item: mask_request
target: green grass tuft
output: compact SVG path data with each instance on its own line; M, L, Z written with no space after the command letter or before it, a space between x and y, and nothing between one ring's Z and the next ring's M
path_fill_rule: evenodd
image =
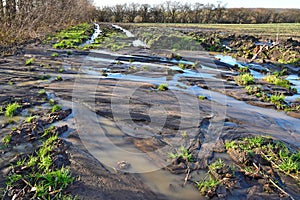
M34 58L31 58L27 60L26 59L25 63L26 67L28 65L32 65L34 62Z
M168 84L160 84L158 87L159 92L160 91L163 91L168 90Z
M241 74L236 77L235 78L235 82L240 85L249 85L254 83L254 77L249 73L245 73Z
M55 104L54 106L53 104L51 111L52 113L58 111L62 109L61 105Z
M7 117L13 117L15 114L18 108L21 108L21 106L17 103L16 102L12 104L8 104L6 108L5 115Z

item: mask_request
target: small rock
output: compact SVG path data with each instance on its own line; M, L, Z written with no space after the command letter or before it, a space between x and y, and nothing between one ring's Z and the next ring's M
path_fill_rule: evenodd
M125 170L129 168L131 166L130 163L129 163L126 161L121 161L117 162L117 168L121 170Z

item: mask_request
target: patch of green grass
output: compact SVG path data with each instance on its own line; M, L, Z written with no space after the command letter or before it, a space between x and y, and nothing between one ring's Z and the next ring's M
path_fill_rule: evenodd
M254 83L254 77L249 73L244 73L242 74L241 74L235 77L235 82L240 85L249 85Z
M54 105L53 105L51 110L52 114L54 112L56 112L62 109L61 105L56 104Z
M49 104L53 106L55 104L55 100L53 99L49 99Z
M269 75L263 78L263 79L269 83L282 87L290 89L288 88L292 87L290 86L290 82L287 80L286 80L279 76L275 75Z
M172 153L169 154L169 157L173 159L176 158L181 158L189 162L192 162L193 160L192 155L193 154L189 153L188 149L187 149L183 146L182 146L177 150L176 154Z
M225 149L227 150L233 148L234 149L238 147L238 146L235 141L226 141L225 144Z
M25 122L30 123L35 119L38 117L36 116L29 116L31 117L27 117L25 120Z
M58 55L58 53L52 53L51 56L53 57L57 57Z
M198 99L203 100L207 99L207 97L202 95L200 95L199 94Z
M186 68L185 64L181 63L179 63L178 66L180 68L183 70L187 69Z
M6 117L10 117L14 116L18 108L21 108L21 106L16 102L12 104L8 104L6 108L5 115Z
M45 95L46 94L46 90L44 89L42 89L38 91L38 94L41 95Z
M84 23L76 26L74 26L65 30L63 30L53 36L57 41L58 42L53 45L54 48L79 48L79 45L83 43L85 41L92 35L94 31L93 26L92 24ZM67 52L68 56L69 55L71 54Z
M271 95L270 100L272 103L280 102L284 102L284 100L285 96L283 94L279 94L277 95Z
M26 59L25 63L26 67L28 65L32 65L34 62L34 58L31 58L27 60Z
M9 81L8 84L9 85L13 85L15 83L13 81Z
M47 74L46 75L42 74L44 75L39 75L38 78L40 80L47 80L51 78L51 76Z
M251 95L252 94L256 94L261 92L261 86L257 86L247 85L245 88L245 89L247 92L247 94Z
M279 109L285 109L287 107L284 102L284 100L285 96L282 94L279 94L275 95L271 95L270 98L270 102L274 104L275 104L276 108Z
M270 162L273 168L278 170L285 174L290 176L296 180L300 182L300 176L299 178L300 170L300 150L290 150L287 145L280 141L276 141L270 138L261 137L260 135L255 137L247 137L240 140L235 141L235 144L228 144L226 148L227 150L231 148L239 148L240 151L248 152L248 156L252 156L257 155L261 156L265 159ZM248 173L252 173L252 168L249 168L249 170L245 169L243 170Z
M63 73L64 71L63 67L62 69L61 67L58 71L59 73Z
M226 166L225 161L220 158L208 166L210 171L215 171L222 168Z
M216 190L216 189L220 183L220 182L214 179L210 176L208 180L203 180L199 182L196 182L197 187L201 193L202 195L206 195L208 191L215 190Z
M256 137L247 137L242 140L243 142L239 144L239 147L243 150L247 151L248 152L254 149L255 148L261 147L264 141L264 138L259 136L254 136Z
M43 143L39 150L38 150L33 154L24 159L22 159L17 162L17 166L22 169L25 169L32 168L26 171L28 173L22 173L22 170L20 172L14 171L8 178L6 184L8 190L13 187L17 185L24 185L21 187L29 187L32 199L64 199L63 189L67 188L74 180L68 168L63 167L57 168L53 167L53 151L58 142L58 137L55 135L50 137L45 141Z
M4 145L8 145L11 140L11 136L9 135L5 136L3 139L2 137L2 142Z
M158 87L159 92L160 91L163 91L168 90L168 84L160 84Z
M54 79L57 81L62 81L63 80L61 76L60 75L56 75L58 76Z
M55 127L54 126L50 126L50 127L44 130L43 133L42 137L47 137L51 135L55 129Z

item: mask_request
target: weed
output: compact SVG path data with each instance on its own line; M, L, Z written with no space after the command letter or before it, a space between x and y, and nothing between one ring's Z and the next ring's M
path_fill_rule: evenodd
M137 71L137 67L135 66L131 66L127 69L135 71L136 69Z
M51 76L49 75L40 75L39 74L38 79L42 80L46 80L51 78Z
M236 77L235 78L235 82L240 85L249 85L254 83L254 77L249 73L245 73L241 74Z
M285 103L284 105L284 100L285 96L283 94L280 94L276 95L271 95L270 100L271 103L275 104L276 108L279 109L285 109L286 107Z
M238 145L242 150L246 151L251 155L252 148L253 149L259 147L261 147L264 141L264 138L262 137L256 136L254 137L250 137L244 138L242 143Z
M4 113L3 112L3 106L0 106L0 114Z
M27 60L26 59L25 63L26 67L28 65L32 65L34 62L34 58L31 58Z
M24 159L22 159L17 162L17 166L21 168L27 169L29 167L31 168L30 173L26 173L18 174L20 172L14 172L12 175L8 176L8 179L6 183L8 189L15 186L19 184L26 184L25 187L29 186L33 199L65 199L62 191L70 184L75 180L71 175L70 171L66 167L57 168L53 168L52 152L56 144L57 146L58 139L57 135L49 137L46 141L45 140L39 150L35 154L31 155Z
M17 103L16 102L12 104L8 104L6 108L5 115L6 117L10 117L14 116L14 115L19 107L20 108L22 107Z
M284 158L282 162L279 166L279 170L280 169L286 173L289 174L292 172L295 172L300 170L299 161L298 163L293 160L292 157L287 157L285 158Z
M37 116L29 116L31 117L27 117L25 120L26 123L31 123L35 118L36 120Z
M181 158L189 162L192 162L193 160L192 155L193 154L189 153L188 149L187 149L183 146L182 146L178 149L176 154L171 153L170 152L169 157L173 159L176 158Z
M227 141L226 140L225 145L226 150L233 148L234 149L238 147L238 146L235 141Z
M181 136L183 138L187 138L188 136L188 135L186 131L182 131Z
M261 91L261 86L257 86L247 85L245 88L245 90L248 92L246 93L250 95L253 94L259 94Z
M202 95L200 95L199 94L198 99L203 100L207 99L207 97Z
M57 57L58 55L58 53L52 53L51 56L53 57Z
M41 95L45 95L46 94L46 90L44 89L40 89L42 90L38 91L38 94Z
M270 99L271 103L281 102L285 102L284 101L285 96L283 94L279 94L277 95L271 95Z
M55 48L79 48L78 46L88 39L90 35L92 35L93 30L93 26L91 24L83 23L85 24L80 24L78 25L62 31L58 33L54 36L58 41L57 43L52 46ZM69 51L66 53L69 55L72 53Z
M65 70L61 68L60 70L59 68L59 73L63 73L64 71Z
M186 68L185 64L181 63L179 63L178 66L180 68L183 70L187 69Z
M8 85L13 85L15 83L11 81L10 82L9 80Z
M11 136L9 135L5 136L3 139L2 137L2 142L4 145L8 145L11 140Z
M273 168L278 170L291 177L299 181L300 179L298 175L300 170L300 151L293 152L289 150L289 148L283 143L279 141L275 141L270 138L258 137L248 137L236 142L237 144L236 148L241 148L239 149L243 151L248 153L248 156L253 156L258 154L271 163ZM244 169L245 173L253 174L253 169L250 167Z
M53 99L49 99L49 104L53 106L55 104L55 100Z
M210 171L215 171L224 167L225 167L225 163L224 160L223 160L220 158L213 163L208 166Z
M67 55L72 55L72 51L67 51Z
M276 75L270 75L263 78L263 79L269 83L289 89L290 87L290 83L289 81L282 78Z
M159 92L160 91L163 91L168 90L168 84L160 84L158 87Z
M54 106L53 104L51 111L52 113L58 111L62 109L62 107L60 105L56 104Z
M54 79L57 81L62 81L63 80L61 76L59 75Z
M216 187L220 184L220 182L214 179L210 176L211 177L207 180L203 180L199 182L197 182L196 181L197 187L200 191L202 194L206 194L209 190L213 190L217 188Z
M55 127L53 126L52 126L48 128L43 131L43 133L42 137L46 137L50 136L53 132L54 129L55 131Z

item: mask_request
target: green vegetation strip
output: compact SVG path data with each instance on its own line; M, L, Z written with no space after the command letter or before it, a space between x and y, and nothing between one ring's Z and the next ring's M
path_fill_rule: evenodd
M300 150L292 150L286 145L280 141L276 141L270 138L267 138L258 136L256 137L249 137L236 141L226 142L224 147L228 150L236 150L247 153L248 157L252 157L255 155L260 155L266 160L270 162L273 168L278 170L283 173L293 178L300 183ZM249 166L253 163L244 163Z
M69 170L63 166L59 167L55 166L54 161L54 152L58 145L59 141L58 136L54 135L45 140L40 148L34 153L25 157L25 158L18 160L16 164L13 168L12 173L8 176L6 192L7 192L16 188L20 189L28 195L27 198L34 199L72 199L67 195L63 194L63 189L67 188L74 180Z
M53 46L55 48L60 48L58 49L65 48L78 48L78 46L84 42L89 39L89 37L93 34L94 30L93 26L92 24L84 23L72 27L62 31L54 35L54 39L58 40L57 41ZM47 39L49 40L53 39L51 37ZM59 56L55 54L51 56Z

